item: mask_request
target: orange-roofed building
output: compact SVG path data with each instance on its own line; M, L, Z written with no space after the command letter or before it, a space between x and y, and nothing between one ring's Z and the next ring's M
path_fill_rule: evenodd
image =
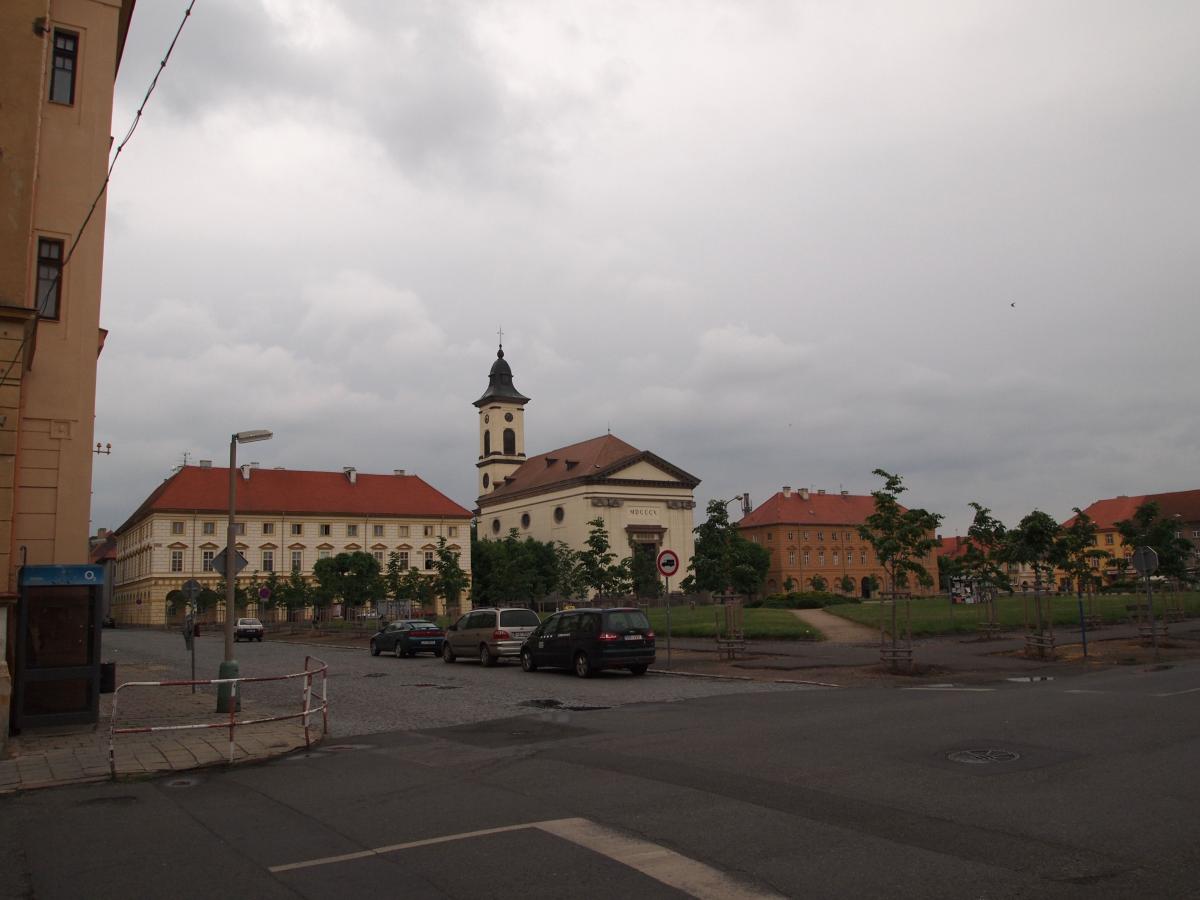
M351 467L337 473L263 468L250 464L238 467L235 519L238 535L237 548L247 560L238 582L261 581L272 572L285 579L295 572L310 579L315 561L345 552L368 552L385 568L392 552L398 553L402 569L414 568L433 577L437 539L444 538L465 572L470 573L470 512L418 477L397 469L393 475L361 474ZM191 578L214 590L220 578L212 562L225 545L228 526L229 468L215 468L203 461L198 465L185 465L153 491L118 530L113 615L117 623L164 624L168 618L168 597Z
M1160 516L1176 522L1176 536L1190 541L1194 547L1200 547L1200 490L1181 491L1131 496L1122 495L1094 502L1083 510L1097 526L1096 547L1108 552L1113 559L1130 560L1134 548L1126 545L1116 526L1117 522L1132 518L1138 507L1150 502L1158 503ZM1096 570L1102 574L1106 582L1116 581L1122 574L1121 567L1108 560L1093 560ZM1074 516L1063 523L1066 528L1074 522ZM1126 566L1125 573L1133 571ZM1193 550L1193 567L1196 558Z
M842 580L848 577L854 584L853 594L867 599L874 594L873 579L877 579L880 588L887 589L886 573L876 558L871 545L860 536L857 530L874 511L874 499L869 495L852 495L844 491L835 494L785 487L736 523L741 534L763 546L771 553L766 588L768 594L788 590L810 590L813 576L823 577L830 591L840 591ZM914 595L932 594L937 589L936 549L922 562L934 583L929 589L910 583L910 589Z

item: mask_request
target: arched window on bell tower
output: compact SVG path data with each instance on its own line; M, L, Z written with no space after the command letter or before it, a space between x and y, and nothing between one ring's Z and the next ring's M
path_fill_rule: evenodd
M512 455L516 453L516 440L515 431L510 428L505 428L503 434L503 451L505 455Z
M485 430L483 437L483 454L485 457L491 454L491 443L490 430Z

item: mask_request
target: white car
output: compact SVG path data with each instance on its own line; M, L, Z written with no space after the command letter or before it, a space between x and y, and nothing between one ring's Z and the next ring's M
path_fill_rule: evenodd
M235 642L243 639L262 642L264 635L264 628L260 620L256 618L239 618L236 623L235 630Z

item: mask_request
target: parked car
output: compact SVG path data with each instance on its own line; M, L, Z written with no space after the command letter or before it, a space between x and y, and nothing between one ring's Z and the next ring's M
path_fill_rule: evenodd
M483 666L493 666L501 658L519 658L523 642L541 623L534 610L523 608L485 608L473 610L464 615L453 625L448 628L442 648L442 658L447 663L454 663L458 656L478 658Z
M264 636L264 628L260 620L256 618L240 618L236 621L234 638L236 642L244 639L262 641Z
M573 669L578 676L585 678L602 669L625 668L635 675L643 675L655 661L655 635L643 611L636 608L616 608L600 610L575 610L560 612L550 617L536 629L524 643L520 653L522 668L527 672L534 672L540 667Z
M431 652L436 656L442 652L444 633L436 624L428 621L411 619L397 621L387 624L370 639L370 650L372 655L377 656L384 652L394 652L397 657L407 657L422 652Z

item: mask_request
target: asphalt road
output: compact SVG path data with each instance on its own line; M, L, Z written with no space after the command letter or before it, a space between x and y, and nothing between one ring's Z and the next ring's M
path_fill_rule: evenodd
M1200 665L1190 664L1157 671L1129 667L1057 682L1007 683L993 687L739 692L669 703L647 702L582 712L554 711L326 742L319 751L258 766L206 771L191 778L38 791L0 800L0 895L22 897L426 897L732 897L1175 898L1200 896L1200 777ZM953 751L992 751L993 762L951 762ZM613 677L595 685L625 685Z

